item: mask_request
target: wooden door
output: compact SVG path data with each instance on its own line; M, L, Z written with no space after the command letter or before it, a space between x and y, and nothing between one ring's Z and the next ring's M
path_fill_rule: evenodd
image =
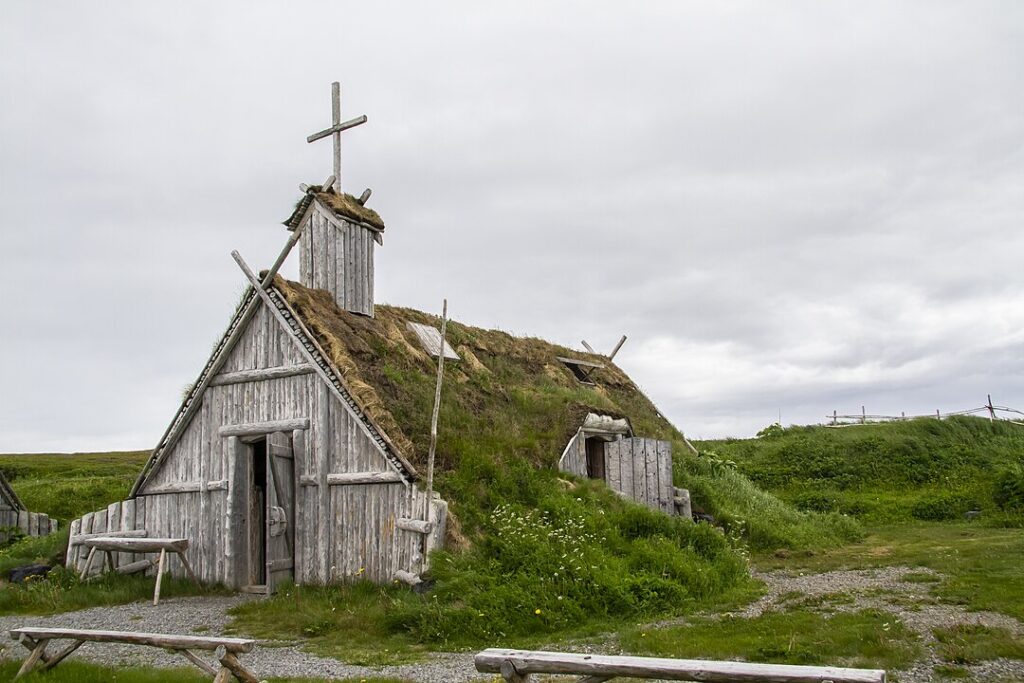
M612 489L639 503L672 514L673 508L672 469L671 446L669 442L646 438L625 438L605 444L605 479Z
M295 518L295 482L294 453L290 433L276 432L267 436L267 476L268 482L266 500L266 566L267 594L273 594L281 582L294 580Z

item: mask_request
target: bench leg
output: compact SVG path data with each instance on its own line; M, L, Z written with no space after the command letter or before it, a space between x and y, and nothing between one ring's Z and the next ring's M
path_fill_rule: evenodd
M39 670L44 671L52 668L83 645L85 641L77 640L56 655L52 657L41 666Z
M115 569L115 560L113 554L109 551L105 551L105 566L109 565L109 571L113 572Z
M192 663L210 675L216 677L218 674L218 670L214 667L190 651L188 650L177 650L177 652L182 655Z
M530 680L530 674L519 673L516 668L512 660L504 660L500 666L500 673L507 683L528 683Z
M243 683L259 683L259 678L241 664L236 655L229 652L219 659L223 666L230 670L237 680Z
M231 673L230 669L224 666L222 666L215 676L213 683L226 683L230 679Z
M154 594L153 605L157 606L160 594L162 577L165 569L166 551L167 550L161 549L159 557Z
M35 646L22 665L15 677L15 679L19 678L32 670L37 663L44 657L45 651L49 641L45 639L36 642Z

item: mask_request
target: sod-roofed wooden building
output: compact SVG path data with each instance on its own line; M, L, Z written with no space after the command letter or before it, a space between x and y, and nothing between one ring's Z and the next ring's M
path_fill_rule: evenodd
M73 521L67 563L80 568L87 564L84 540L96 536L136 536L188 540L187 559L200 580L269 594L283 581L324 584L357 580L417 582L428 565L429 552L460 535L446 502L424 485L439 353L449 361L441 409L437 464L441 482L456 460L471 453L490 461L512 459L572 475L603 479L619 494L673 515L672 454L667 442L640 438L643 434L679 435L621 370L598 354L581 354L543 341L451 323L443 340L434 315L374 304L374 255L386 228L379 214L365 206L369 192L358 198L336 191L333 175L323 186L305 187L285 226L291 234L279 260L258 276L234 253L250 285L220 340L157 445L127 499ZM299 245L299 283L275 274L295 244ZM150 566L127 552L114 555L112 564L126 571ZM336 98L334 127L310 137L310 141L338 133L356 122L340 123ZM169 571L183 576L185 568L172 557ZM336 140L335 172L341 167Z

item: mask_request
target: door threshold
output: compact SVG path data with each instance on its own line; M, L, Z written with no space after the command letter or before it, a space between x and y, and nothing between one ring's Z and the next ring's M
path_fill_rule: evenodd
M240 587L238 591L244 593L267 595L267 587L264 583L264 585L248 585Z

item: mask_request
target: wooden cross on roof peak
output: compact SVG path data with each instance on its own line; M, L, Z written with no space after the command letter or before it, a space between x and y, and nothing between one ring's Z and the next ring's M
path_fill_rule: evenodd
M333 182L329 182L322 188L325 192L333 184L336 190L340 195L342 186L341 181L341 132L367 122L368 118L364 115L344 122L341 121L341 91L339 82L332 82L332 126L307 137L307 142L311 143L331 135L333 139Z

